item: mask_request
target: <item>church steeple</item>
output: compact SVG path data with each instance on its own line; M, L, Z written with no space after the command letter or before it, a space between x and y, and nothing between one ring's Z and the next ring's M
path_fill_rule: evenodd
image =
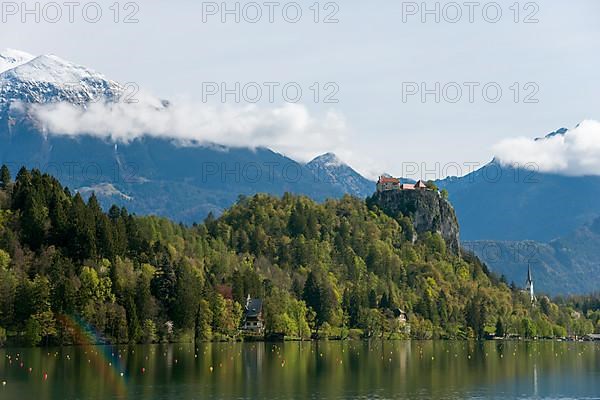
M532 303L534 303L536 299L535 296L534 290L534 286L531 269L531 265L529 263L528 268L528 272L526 284L526 291L529 292L530 298Z

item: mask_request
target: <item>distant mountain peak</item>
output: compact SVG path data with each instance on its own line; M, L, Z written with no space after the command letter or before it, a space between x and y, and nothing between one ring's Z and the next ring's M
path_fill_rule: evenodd
M5 104L13 102L32 103L39 103L66 102L76 105L83 105L89 102L100 100L113 101L119 98L124 92L124 88L117 82L109 80L99 73L88 68L65 60L55 55L43 55L35 57L29 54L14 50L8 50L0 54L0 104Z
M547 139L557 136L562 136L566 134L569 130L569 129L563 127L555 131L548 134L543 138L537 138L534 140Z
M338 156L335 153L329 152L316 157L308 163L310 164L312 163L324 166L337 167L348 165L340 160Z
M7 73L18 77L22 80L45 82L57 84L61 84L70 83L74 84L79 82L84 79L95 80L107 80L104 76L88 68L72 63L52 54L48 55L43 55L36 57L29 61L17 66Z
M13 68L17 67L34 59L35 56L25 52L19 50L11 49L6 49L0 52L0 73Z
M569 130L569 129L562 127L564 128L560 128L555 131L549 133L542 137L536 137L533 141L538 141L550 139L557 136L564 136Z
M305 166L315 174L317 179L331 184L343 191L344 193L348 193L358 197L364 198L372 194L375 188L375 183L365 178L347 164L342 161L333 152L329 152L315 158Z
M330 153L318 157L306 166L264 147L229 146L196 140L140 134L132 140L120 141L118 135L105 137L87 129L63 132L42 116L49 116L70 123L68 118L76 118L87 110L96 122L98 113L106 109L117 112L153 112L168 108L169 104L141 91L136 97L136 105L129 106L127 101L120 102L125 87L93 70L52 55L35 56L13 50L0 53L0 147L0 164L7 164L18 171L21 165L52 171L67 186L86 196L96 193L103 206L125 205L135 213L168 216L178 221L195 222L204 219L209 212L220 213L235 202L239 194L270 193L280 195L287 192L307 195L318 201L342 196L347 193L362 197L372 194L376 186ZM232 168L241 165L258 166L257 175L245 168L231 175ZM297 179L289 174L288 165L294 165L300 173ZM268 174L262 166L270 166ZM210 169L213 164L218 170Z

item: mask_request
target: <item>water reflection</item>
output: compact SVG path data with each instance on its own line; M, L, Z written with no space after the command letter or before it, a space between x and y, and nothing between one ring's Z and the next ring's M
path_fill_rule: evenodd
M199 344L120 347L101 346L42 349L0 349L0 381L7 381L0 389L1 399L198 399L351 399L374 398L396 399L433 398L455 399L470 398L596 398L600 395L600 347L592 343L538 342L503 342L383 341L357 342Z
M537 363L535 363L534 366L533 383L534 381L534 397L538 397L539 396L538 392L538 388L537 371Z

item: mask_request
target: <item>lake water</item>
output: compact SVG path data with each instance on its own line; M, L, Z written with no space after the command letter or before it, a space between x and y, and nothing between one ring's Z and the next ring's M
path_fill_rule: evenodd
M592 343L554 342L426 342L412 341L355 342L202 344L198 346L188 345L144 345L128 347L95 346L40 349L0 349L0 399L36 400L101 399L372 399L554 398L600 398L600 345Z

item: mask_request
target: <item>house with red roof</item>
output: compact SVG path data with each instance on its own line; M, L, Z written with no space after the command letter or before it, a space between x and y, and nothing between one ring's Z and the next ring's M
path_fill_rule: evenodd
M417 190L422 190L427 189L427 186L421 179L414 184L414 189Z
M381 176L380 176L378 181L377 184L377 191L380 192L391 190L399 190L400 188L400 183L399 179L391 177Z
M377 191L382 192L392 190L428 190L427 185L422 180L418 180L415 184L405 183L400 183L400 179L396 178L384 176L380 176L377 185Z

